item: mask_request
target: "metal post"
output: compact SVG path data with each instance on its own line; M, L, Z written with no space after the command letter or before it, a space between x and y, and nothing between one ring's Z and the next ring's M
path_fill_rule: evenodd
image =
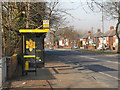
M0 59L0 90L2 87L2 59Z
M6 80L7 76L7 68L6 61L6 57L5 57L1 59L0 60L0 90L2 88L3 84Z
M6 70L7 71L6 61L6 57L5 56L2 60L2 80L3 78L2 83L4 83L6 79L7 74Z
M2 58L2 27L1 29L2 25L2 10L1 1L0 3L0 58Z
M103 9L103 0L102 1L102 33L103 31L102 40L102 50L104 53L104 22Z

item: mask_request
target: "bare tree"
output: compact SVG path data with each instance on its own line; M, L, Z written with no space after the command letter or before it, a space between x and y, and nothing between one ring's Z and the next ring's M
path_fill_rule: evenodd
M59 30L58 28L62 25L61 22L63 23L66 20L65 15L70 15L72 18L72 15L68 13L68 10L64 9L62 9L58 6L60 5L59 1L54 1L56 2L2 2L2 27L3 33L2 31L3 40L2 38L3 44L3 56L10 55L12 55L16 50L16 48L18 48L21 42L21 37L18 35L19 29L24 28L30 28L32 29L42 27L42 20L46 19L50 20L50 29L52 26L55 30L55 31ZM54 36L54 38L56 34L52 31L51 32Z
M16 48L20 48L21 42L21 38L18 34L19 29L24 28L36 28L40 26L42 21L47 15L46 3L42 2L37 3L29 2L2 2L2 33L3 49L2 47L3 51L3 56L8 56L13 54L16 50Z
M61 37L59 39L63 38L66 39L75 40L80 38L80 32L79 34L76 30L75 31L73 26L72 26L68 27L60 28L61 29L56 32L56 36Z
M48 5L47 9L48 9L47 19L50 20L50 28L53 28L51 29L50 30L50 34L49 32L50 35L48 36L53 37L53 41L55 46L55 41L59 40L58 39L58 35L56 34L58 30L61 30L59 28L65 27L66 23L69 23L67 22L66 21L66 15L70 16L71 18L75 18L72 16L73 15L69 13L69 11L77 9L75 8L71 8L71 7L67 9L64 9L60 7L61 3L60 4L59 0L55 0L53 3L53 1L48 3L47 5ZM53 36L50 36L51 35Z

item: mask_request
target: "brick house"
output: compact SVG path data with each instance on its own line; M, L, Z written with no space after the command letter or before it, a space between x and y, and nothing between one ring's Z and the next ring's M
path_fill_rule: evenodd
M70 46L70 39L60 39L59 42L59 46Z
M59 40L59 46L66 47L71 47L72 43L74 47L76 45L77 45L77 47L80 40L78 39L74 40L66 39L63 38Z
M88 47L93 45L93 40L94 36L91 32L91 30L90 32L89 30L87 34L83 36L81 40L82 40L82 44L84 47L84 49L88 49Z
M113 26L111 26L109 31L105 32L104 37L104 41L105 49L117 50L118 40L116 34L116 29L115 31ZM119 33L120 35L120 30Z
M118 48L118 39L116 35L116 29L115 31L113 25L112 27L111 25L110 30L106 31L108 32L102 33L99 28L95 34L92 34L89 30L87 34L83 36L80 40L82 41L82 45L84 46L84 49L89 49L89 47L93 46L91 47L95 46L96 48L93 49L102 49L102 47L106 49L107 50L108 49L113 50L117 50ZM119 34L120 36L120 32L119 30Z
M102 40L103 34L99 28L96 33L94 35L93 42L95 43L96 49L98 49L102 48L102 44L103 38Z

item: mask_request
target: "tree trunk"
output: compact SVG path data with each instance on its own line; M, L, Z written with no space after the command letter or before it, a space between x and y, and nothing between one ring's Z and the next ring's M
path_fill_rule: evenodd
M118 31L118 27L120 23L120 18L119 16L118 23L116 25L116 35L118 39L118 48L117 53L120 53L120 39Z
M30 7L30 3L28 3L27 6L27 15L26 13L27 17L26 28L29 28L29 13Z
M6 38L2 37L2 48L3 52L2 50L2 56L6 56L6 50L5 43L5 39Z
M118 49L117 53L120 53L120 39L118 39Z

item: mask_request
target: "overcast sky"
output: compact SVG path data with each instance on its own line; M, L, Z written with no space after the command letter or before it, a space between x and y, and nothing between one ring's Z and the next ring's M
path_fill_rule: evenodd
M67 24L70 25L72 25L76 28L74 29L83 30L87 30L85 31L91 30L92 26L93 28L94 33L95 31L96 33L97 29L101 29L102 32L102 13L100 12L95 13L93 12L87 7L86 2L83 3L84 10L81 6L81 3L79 2L73 2L75 3L67 2L61 2L60 5L61 8L66 8L64 9L69 8L73 8L76 10L72 10L68 12L71 13L72 16L74 16L74 18L70 17L71 16L66 15L67 19L67 21L71 22ZM114 28L117 22L117 20L111 20L109 21L104 19L104 32L109 30L110 26L114 26Z

